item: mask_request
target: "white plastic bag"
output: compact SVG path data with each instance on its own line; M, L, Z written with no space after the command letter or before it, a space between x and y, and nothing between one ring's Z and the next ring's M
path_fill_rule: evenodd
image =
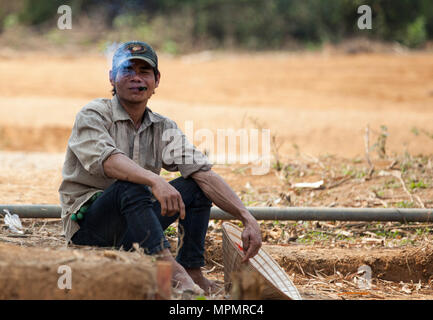
M3 210L6 214L4 219L5 223L9 228L11 232L19 234L24 234L23 228L19 217L17 214L13 214L13 216L7 209L3 209Z

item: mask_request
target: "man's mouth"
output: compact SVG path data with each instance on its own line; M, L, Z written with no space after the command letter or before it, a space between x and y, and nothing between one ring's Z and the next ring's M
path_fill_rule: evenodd
M147 87L145 86L140 86L138 87L133 87L129 89L131 90L141 92L146 91L147 89Z

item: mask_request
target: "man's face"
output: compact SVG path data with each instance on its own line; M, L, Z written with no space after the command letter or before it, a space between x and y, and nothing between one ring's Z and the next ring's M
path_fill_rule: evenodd
M117 96L122 100L132 103L139 103L147 101L151 97L154 92L154 89L158 87L160 76L159 74L155 77L153 69L147 62L139 59L133 59L127 61L120 66L114 79L112 71L110 71L110 82L115 87ZM144 89L145 90L140 90L139 88Z

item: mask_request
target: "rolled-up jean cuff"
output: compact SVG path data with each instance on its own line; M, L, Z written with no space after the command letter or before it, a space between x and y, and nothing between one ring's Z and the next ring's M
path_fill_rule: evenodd
M145 248L144 251L147 254L151 255L160 253L162 250L171 248L170 244L169 243L165 238L164 241L161 243L149 249L150 248Z
M186 262L179 260L181 259L176 259L177 262L185 268L197 268L205 266L205 264L203 260L190 261Z

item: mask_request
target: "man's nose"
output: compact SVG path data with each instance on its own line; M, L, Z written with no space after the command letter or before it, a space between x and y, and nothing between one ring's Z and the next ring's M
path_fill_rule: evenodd
M142 80L138 73L132 70L130 74L130 77L132 81L142 81Z

